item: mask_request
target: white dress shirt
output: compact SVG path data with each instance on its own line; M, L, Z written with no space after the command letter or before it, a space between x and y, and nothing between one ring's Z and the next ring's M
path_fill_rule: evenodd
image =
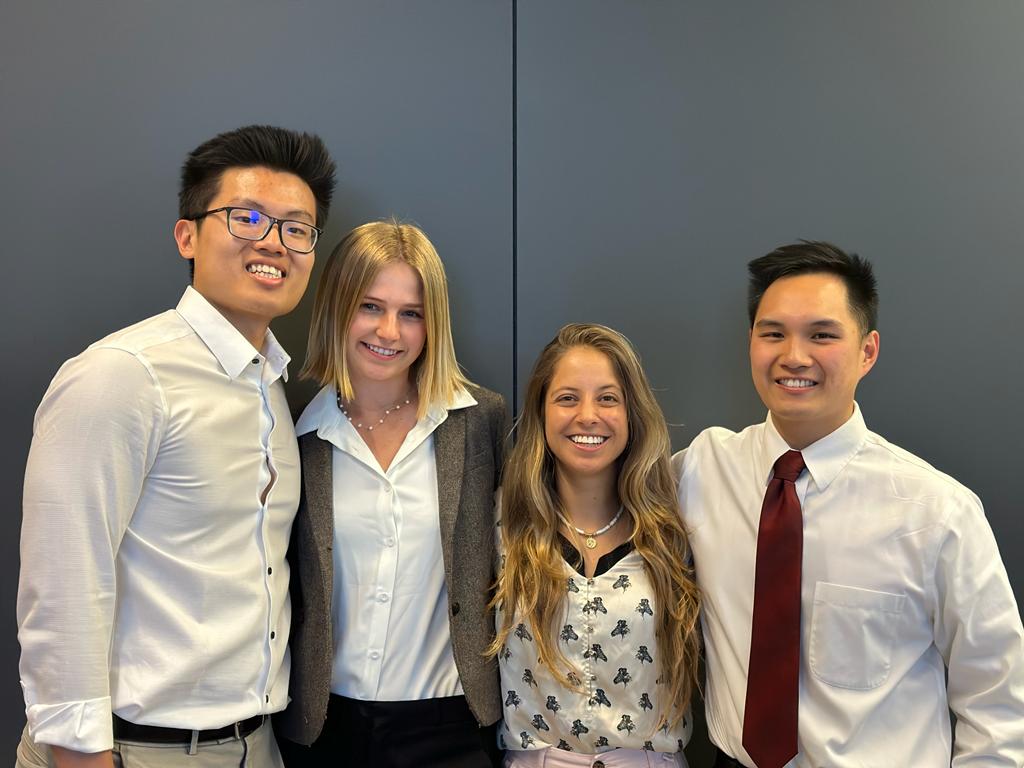
M324 387L307 407L297 425L298 435L313 431L332 446L334 533L333 627L335 648L331 692L348 698L373 701L406 701L462 695L463 690L453 656L448 615L448 590L444 575L433 432L447 417L450 410L476 406L476 400L463 389L449 408L434 403L413 427L386 471L382 469L353 424L338 410L334 388Z
M138 724L195 729L214 728L286 706L289 671L287 644L290 621L286 551L301 488L297 444L281 380L289 360L269 330L260 353L191 286L176 308L110 335L60 367L37 411L25 482L18 613L22 681L30 731L35 741L91 753L112 747L111 711Z
M660 660L655 634L658 606L641 556L633 550L604 573L588 579L563 562L566 579L565 612L558 626L560 649L576 668L583 692L565 688L539 660L534 638L535 628L518 620L499 654L503 716L498 732L502 749L535 750L550 748L586 754L602 753L621 748L680 754L678 765L687 765L681 754L693 728L688 714L672 728L658 728L657 717L665 686L659 682L663 665L679 663L677 659ZM502 611L497 611L496 624L503 625Z
M858 406L841 428L802 450L807 469L796 482L804 520L798 755L788 765L803 768L859 766L949 767L952 748L947 704L957 716L953 766L1024 766L1024 630L1009 582L979 500L969 490L916 457L867 430ZM697 577L705 600L702 618L707 660L707 720L712 741L746 765L753 766L741 743L750 642L757 532L762 501L775 459L790 449L769 420L736 433L720 428L707 429L673 460L680 478L679 496L694 552Z

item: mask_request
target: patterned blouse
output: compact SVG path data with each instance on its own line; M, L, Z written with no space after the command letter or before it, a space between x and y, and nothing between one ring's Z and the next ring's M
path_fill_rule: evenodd
M499 656L504 717L498 731L501 747L510 750L535 750L550 747L589 754L605 752L617 748L645 749L660 752L678 752L688 742L693 725L687 715L675 727L655 729L658 699L664 689L658 678L661 667L655 637L656 605L640 554L630 551L605 572L587 579L565 562L567 603L558 643L576 670L569 680L579 683L585 693L564 687L539 663L534 641L534 627L517 622ZM499 610L499 627L503 619Z

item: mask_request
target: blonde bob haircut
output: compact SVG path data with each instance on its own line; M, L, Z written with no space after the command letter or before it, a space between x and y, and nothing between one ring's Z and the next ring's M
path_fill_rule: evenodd
M503 564L492 603L502 614L490 652L498 655L516 623L526 621L533 629L540 661L564 687L577 691L578 672L559 646L558 630L566 605L566 569L559 540L560 526L572 531L555 483L555 459L547 444L544 427L547 392L560 359L572 348L592 348L607 356L623 389L629 429L628 443L618 461L617 493L633 524L631 540L651 582L657 616L655 630L662 683L657 703L657 721L674 726L684 715L697 684L699 645L698 623L700 598L690 563L688 538L680 517L675 484L670 465L670 443L666 422L631 343L621 334L600 324L572 324L564 326L539 355L528 384L523 407L516 428L517 439L504 468L501 505Z
M303 378L316 380L321 386L333 385L346 400L356 397L350 377L346 343L350 326L361 302L382 269L399 262L409 265L419 276L423 293L423 307L426 335L425 347L411 369L420 398L418 415L422 417L432 403L450 404L458 391L471 384L458 368L451 331L446 274L440 257L424 233L413 225L391 220L364 224L350 231L333 250L326 263L317 288L308 340L306 361L300 373Z

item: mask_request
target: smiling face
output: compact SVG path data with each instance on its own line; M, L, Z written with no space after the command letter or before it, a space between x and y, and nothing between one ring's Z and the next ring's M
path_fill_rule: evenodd
M591 347L574 347L565 352L556 364L544 400L544 427L547 446L555 458L557 471L565 476L591 477L616 471L615 463L626 447L629 435L628 418L623 388L607 355Z
M272 319L290 312L298 303L306 289L315 257L313 253L299 254L281 245L279 229L275 225L262 241L250 241L232 236L228 230L225 211L196 221L178 220L174 232L181 256L194 261L193 287L224 315L257 349L261 348L266 330ZM315 223L316 202L309 186L297 176L263 167L227 169L221 177L219 187L206 210L229 206L241 206L258 210L275 218Z
M411 381L411 368L423 351L427 337L424 313L422 282L417 272L410 265L399 261L383 267L360 300L350 324L346 342L347 360L350 378L357 397L364 387L377 383L404 384Z
M771 413L773 422L790 446L799 450L834 431L852 416L856 387L860 380L874 365L880 348L878 331L863 332L851 310L845 285L839 277L826 273L811 273L778 279L766 289L758 307L750 337L750 358L753 381L759 395Z

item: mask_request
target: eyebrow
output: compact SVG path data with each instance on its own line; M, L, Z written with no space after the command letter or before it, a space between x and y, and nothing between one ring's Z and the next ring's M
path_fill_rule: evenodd
M609 390L623 391L619 384L615 383L608 383L597 387L597 391L603 392ZM571 393L580 392L579 388L568 386L563 386L556 389L553 389L552 392L573 392Z
M256 209L262 212L264 208L263 204L254 200L247 198L242 199L236 199L231 203L232 207L244 207ZM303 209L294 209L284 213L283 217L274 217L279 218L289 219L296 216L305 216L313 219L313 215Z
M834 319L820 319L807 324L811 327L822 328L835 328L842 327L842 323ZM786 324L780 321L767 318L759 320L755 323L755 328L784 328Z
M368 301L387 306L387 300L367 294L363 296L363 301ZM412 303L400 305L405 309L415 309L422 310L424 305L421 303Z

